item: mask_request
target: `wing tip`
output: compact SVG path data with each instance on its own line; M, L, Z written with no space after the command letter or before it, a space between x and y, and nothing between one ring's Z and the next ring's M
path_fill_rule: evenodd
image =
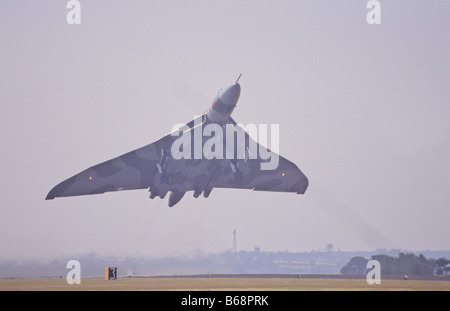
M52 194L52 191L50 191L47 195L45 199L46 200L52 200L56 197Z
M305 178L302 180L296 185L299 189L296 193L299 194L304 194L306 191L309 185L309 182L308 177L307 179L305 175Z

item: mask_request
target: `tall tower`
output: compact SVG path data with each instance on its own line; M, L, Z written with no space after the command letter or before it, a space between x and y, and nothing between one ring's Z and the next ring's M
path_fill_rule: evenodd
M236 231L234 228L233 235L233 246L232 251L235 252L237 251L236 240Z

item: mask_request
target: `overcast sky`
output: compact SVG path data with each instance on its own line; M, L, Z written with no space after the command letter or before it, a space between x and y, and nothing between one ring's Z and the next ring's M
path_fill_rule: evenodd
M263 250L308 251L322 249L329 243L342 250L372 250L377 248L417 250L450 249L450 121L450 2L446 0L420 1L381 1L381 25L369 25L366 20L367 10L365 0L339 1L139 1L111 0L81 1L81 25L70 25L66 23L67 1L0 1L0 194L0 258L37 258L92 252L102 255L130 256L222 251L231 249L236 228L238 250L252 250L256 245ZM168 198L149 200L147 189L44 201L47 193L58 183L91 166L145 145L169 133L174 124L188 122L207 109L218 90L234 82L241 72L241 96L232 118L243 124L280 124L280 154L295 163L309 177L310 185L305 195L214 188L209 198L193 198L191 191L173 209L167 206Z

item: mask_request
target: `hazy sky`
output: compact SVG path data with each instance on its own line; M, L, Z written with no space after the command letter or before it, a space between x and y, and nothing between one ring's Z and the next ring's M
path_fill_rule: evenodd
M158 255L198 251L217 252L232 248L233 229L237 230L237 249L306 251L322 249L329 243L343 250L372 250L376 248L419 250L450 249L450 43L450 1L381 1L381 25L369 25L366 21L367 10L365 0L339 1L143 1L81 0L81 25L67 25L67 1L0 1L0 194L0 258L33 258L92 252L102 255ZM193 199L191 191L173 208L167 207L167 198L149 200L147 190L124 191L102 195L43 200L51 188L67 178L91 166L145 145L168 133L174 124L188 122L207 109L219 89L233 83L240 73L242 92L232 118L243 124L276 123L280 128L280 154L297 164L311 182L305 195L238 190L214 189L209 198Z

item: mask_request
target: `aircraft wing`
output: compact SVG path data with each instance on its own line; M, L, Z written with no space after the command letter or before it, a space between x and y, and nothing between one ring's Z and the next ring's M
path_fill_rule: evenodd
M151 198L158 196L162 198L170 191L177 196L169 206L176 204L182 197L186 191L193 190L196 197L202 192L206 198L213 188L230 188L249 189L263 191L276 191L304 193L308 185L308 180L295 164L271 152L271 157L278 156L278 166L272 170L261 170L261 163L269 162L258 155L252 154L250 150L245 149L249 142L255 143L259 149L263 147L255 142L241 127L237 125L237 131L243 131L246 138L245 142L236 140L236 150L245 150L245 157L237 160L231 159L190 159L174 159L171 155L171 146L178 137L169 134L150 144L89 168L75 175L55 186L48 194L46 199L53 199L59 197L99 194L103 192L137 189L149 189ZM189 132L205 121L206 115L204 114L186 124ZM230 118L230 122L236 125L235 121ZM183 147L193 147L188 145Z
M169 134L156 141L138 149L132 151L120 156L91 167L75 175L55 186L48 194L46 200L62 197L106 193L104 192L138 189L145 189L153 186L159 182L161 178L161 174L158 168L170 149L173 142L177 137ZM195 119L186 124L190 129L194 126ZM179 163L175 168L179 168L182 163ZM203 115L198 118L204 118ZM175 166L169 165L173 168Z
M77 174L55 186L48 194L46 199L52 199L56 197L62 197L105 193L103 192L114 191L149 188L152 178L157 170L156 164L159 160L158 153L158 145L164 142L162 138L161 140L125 154L110 160L91 167Z
M252 154L251 150L246 150L244 159L240 159L232 161L227 160L229 165L225 165L222 171L214 182L214 187L221 188L229 188L250 189L258 191L269 191L292 192L300 194L304 194L308 186L308 179L303 173L295 164L283 157L269 150L265 147L253 140L247 132L230 117L231 122L235 125L237 131L242 131L245 135L245 145L241 141L241 145L237 146L237 151L253 144L258 147L252 151L258 150L258 154ZM278 159L278 165L273 169L269 169L263 170L261 164L276 160L274 159ZM261 149L270 154L263 159L261 156Z

